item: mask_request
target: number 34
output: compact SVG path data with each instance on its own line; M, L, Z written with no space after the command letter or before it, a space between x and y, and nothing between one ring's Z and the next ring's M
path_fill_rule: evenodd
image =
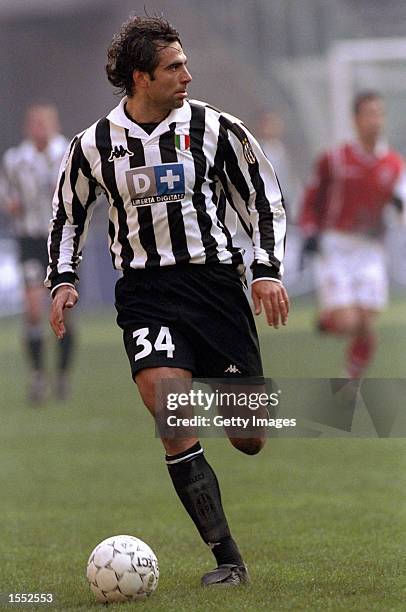
M142 347L142 350L134 356L134 362L148 355L152 352L153 348L157 351L166 351L168 358L173 358L173 354L175 349L170 332L168 327L162 326L153 346L147 337L150 332L149 327L141 328L133 332L132 336L136 341L136 347Z

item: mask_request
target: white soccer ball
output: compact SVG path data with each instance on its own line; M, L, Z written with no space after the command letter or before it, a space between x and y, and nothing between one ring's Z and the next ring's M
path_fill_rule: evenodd
M117 535L106 539L96 546L90 555L88 562L86 575L91 589L95 595L97 601L103 603L132 601L148 597L154 592L158 584L159 572L157 557L149 546L139 539L128 535Z

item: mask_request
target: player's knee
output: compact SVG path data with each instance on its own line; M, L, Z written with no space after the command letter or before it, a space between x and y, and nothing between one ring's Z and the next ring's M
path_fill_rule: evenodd
M339 334L351 334L356 332L358 328L359 322L358 318L355 313L345 313L333 317L333 324L335 332Z
M239 450L245 454L251 455L255 455L259 453L265 445L266 439L265 437L258 437L254 438L230 438L231 444L238 450Z

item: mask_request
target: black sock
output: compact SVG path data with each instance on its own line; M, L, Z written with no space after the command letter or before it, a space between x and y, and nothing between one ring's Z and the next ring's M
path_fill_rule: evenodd
M71 363L72 359L74 344L74 334L71 327L66 325L66 332L62 340L58 344L59 353L58 370L61 374L62 373L66 372L69 367Z
M43 356L43 341L42 328L37 325L30 325L27 327L25 341L28 356L32 369L38 371L42 371L44 366L43 361L44 361Z
M242 565L243 561L237 546L231 536L222 505L218 482L214 472L206 460L199 442L183 452L173 456L166 456L166 463L176 491L185 508L195 524L203 540L211 549L216 559L218 566L225 563Z

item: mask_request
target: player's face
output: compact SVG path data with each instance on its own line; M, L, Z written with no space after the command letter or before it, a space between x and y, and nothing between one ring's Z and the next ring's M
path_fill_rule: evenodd
M154 72L154 79L149 78L146 93L149 99L155 106L167 111L182 107L187 95L187 87L192 78L187 68L187 58L183 52L181 45L177 41L169 45L164 47L159 53L160 62Z
M27 112L25 122L25 135L35 144L39 150L44 149L48 144L50 140L58 130L58 118L56 112L52 107L39 106L30 108Z
M375 99L373 100L367 100L362 103L355 117L355 125L361 140L369 140L378 139L384 128L384 123L385 119L383 102L379 99Z

